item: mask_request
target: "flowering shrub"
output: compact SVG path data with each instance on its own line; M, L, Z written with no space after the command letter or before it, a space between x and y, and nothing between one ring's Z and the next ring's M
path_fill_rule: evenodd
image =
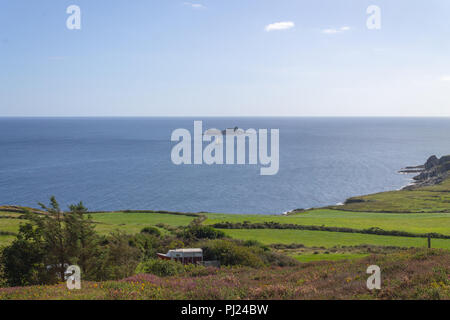
M184 265L178 262L171 260L150 259L140 263L136 269L136 273L148 273L156 275L161 277L170 276L180 275L185 273L185 269Z

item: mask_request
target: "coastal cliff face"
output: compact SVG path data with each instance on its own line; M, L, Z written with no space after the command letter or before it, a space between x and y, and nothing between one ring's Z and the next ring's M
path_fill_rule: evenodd
M421 172L416 176L414 177L415 183L411 185L404 188L406 190L412 190L421 187L434 185L442 183L446 179L450 177L450 155L444 156L439 159L434 155L432 155L423 166L414 167L416 171L409 171L412 172ZM404 170L403 172L408 172Z

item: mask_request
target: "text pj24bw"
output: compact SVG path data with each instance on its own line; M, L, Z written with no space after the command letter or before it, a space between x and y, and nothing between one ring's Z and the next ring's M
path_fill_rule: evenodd
M226 305L225 310L225 314L231 316L231 317L241 315L266 315L268 311L268 305Z

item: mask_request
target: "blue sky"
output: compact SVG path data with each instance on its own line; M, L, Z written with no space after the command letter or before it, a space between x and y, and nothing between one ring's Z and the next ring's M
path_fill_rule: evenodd
M189 2L173 0L58 0L0 0L0 116L450 116L450 0L308 0L196 0ZM81 8L81 30L67 30L66 25L66 8L73 3ZM366 29L368 5L378 5L381 9L381 30ZM267 26L280 22L290 28L268 31Z

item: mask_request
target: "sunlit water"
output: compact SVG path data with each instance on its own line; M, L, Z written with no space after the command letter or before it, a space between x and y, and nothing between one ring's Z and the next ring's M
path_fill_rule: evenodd
M0 118L0 204L13 204L37 207L37 202L46 202L52 194L64 205L81 201L91 210L147 209L197 212L201 211L235 213L278 213L297 208L307 208L339 203L352 196L399 188L407 184L412 177L398 174L397 170L405 166L423 163L428 156L450 154L450 119L351 118L115 118ZM276 176L260 176L260 165L176 166L171 161L170 154L174 143L170 141L171 132L179 127L193 131L193 120L203 120L204 129L213 128L223 129L237 126L244 129L276 128L280 130L280 170Z

